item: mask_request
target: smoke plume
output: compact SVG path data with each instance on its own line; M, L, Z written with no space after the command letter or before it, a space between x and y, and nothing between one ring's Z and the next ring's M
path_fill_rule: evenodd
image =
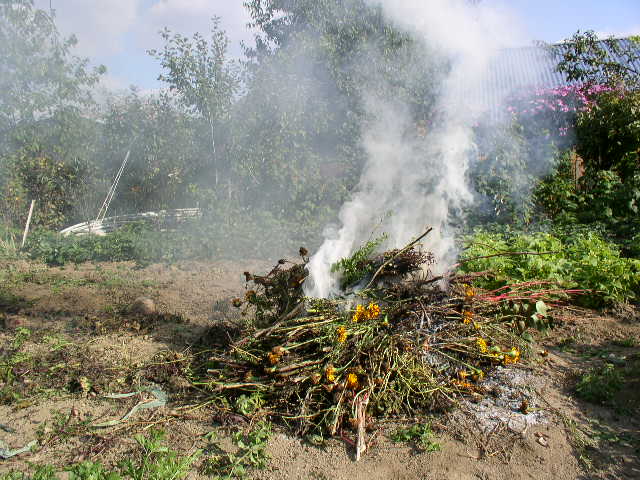
M369 0L371 4L381 6L390 23L415 36L417 45L426 45L446 58L447 69L441 72L442 81L435 107L438 116L426 129L420 130L411 117L408 106L396 101L385 99L364 89L362 96L369 121L363 126L362 139L368 158L358 185L350 200L340 210L338 228L327 229L324 242L309 264L310 278L306 294L316 297L327 297L338 292L339 279L331 271L331 265L352 253L376 231L388 234L385 248L397 248L405 245L428 227L434 227L434 231L425 240L426 247L433 252L441 269L451 264L456 254L454 242L454 223L460 219L463 208L474 199L467 178L469 163L474 155L473 127L488 106L481 92L485 90L490 62L501 48L511 46L518 40L510 28L515 22L498 9L461 0ZM391 85L385 85L375 91L393 89Z

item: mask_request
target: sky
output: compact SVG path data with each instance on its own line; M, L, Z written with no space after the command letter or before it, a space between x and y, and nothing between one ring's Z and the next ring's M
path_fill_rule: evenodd
M249 19L242 0L35 0L36 6L47 10L51 7L55 12L58 28L65 37L75 33L79 41L75 54L90 58L93 64L106 66L108 72L103 81L104 86L111 89L125 89L134 84L143 90L152 90L163 86L157 79L160 72L159 63L146 53L149 49L162 47L158 31L166 26L174 32L189 36L197 31L204 33L209 31L211 16L219 16L230 41L230 55L238 57L242 54L241 42L251 42L253 34L246 25ZM510 14L518 24L525 39L555 42L568 37L577 30L594 30L603 35L623 36L640 33L640 0L483 0L483 4L495 4Z

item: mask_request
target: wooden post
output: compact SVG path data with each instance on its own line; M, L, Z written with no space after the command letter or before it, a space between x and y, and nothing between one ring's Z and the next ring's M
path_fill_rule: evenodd
M24 248L29 229L33 211L35 203L35 200L32 200L31 203L25 228L23 235L21 246L21 249Z

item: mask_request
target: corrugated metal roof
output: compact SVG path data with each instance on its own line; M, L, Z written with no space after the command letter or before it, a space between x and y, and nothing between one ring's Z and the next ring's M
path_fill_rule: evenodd
M485 77L482 82L481 91L475 93L476 99L490 114L491 118L498 119L504 117L504 100L510 96L538 89L550 89L568 85L576 82L570 82L563 73L557 72L558 59L546 49L539 47L525 47L523 48L506 49L499 52L490 64ZM606 42L601 42L602 47L608 52L609 59L624 64L628 64L627 59L620 56L611 51ZM626 39L618 39L620 46L626 48L630 46L637 49L640 57L640 47ZM629 65L640 72L640 58Z

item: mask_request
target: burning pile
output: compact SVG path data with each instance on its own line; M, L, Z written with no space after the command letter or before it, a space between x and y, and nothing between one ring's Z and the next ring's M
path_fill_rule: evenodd
M460 395L483 395L482 380L494 366L514 364L519 360L521 340L513 326L513 317L502 315L503 302L492 301L471 285L469 276L434 277L427 268L433 263L433 256L420 250L416 240L406 247L374 256L370 244L340 264L353 274L343 297L331 299L304 299L302 285L306 277L307 252L301 249L302 263L291 263L282 259L267 275L257 276L246 272L247 282L256 286L246 292L245 300L235 299L234 304L251 314L255 321L239 340L215 351L209 362L207 388L231 399L250 398L267 407L270 415L277 417L299 433L324 432L335 435L348 426L363 430L370 419L395 415L418 415L428 410L447 408ZM359 290L349 292L357 283Z

